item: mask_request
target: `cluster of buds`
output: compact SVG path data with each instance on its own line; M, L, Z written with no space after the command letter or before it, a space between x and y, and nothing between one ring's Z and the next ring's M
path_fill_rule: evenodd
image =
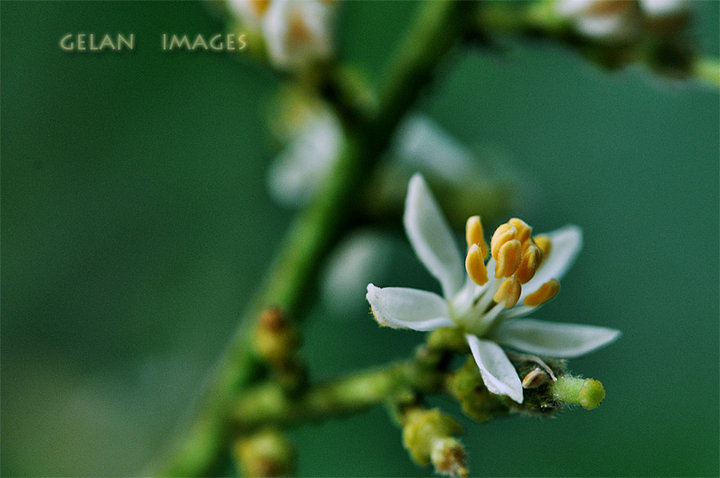
M328 0L227 0L232 13L240 20L245 28L261 34L270 60L275 67L284 70L298 70L333 56L333 29L335 13L334 1Z
M664 33L673 33L681 30L684 26L688 11L688 2L684 0L559 0L557 4L557 13L572 21L577 31L590 38L611 43L623 43L635 41L644 31L654 31Z
M403 442L414 461L421 465L426 466L432 463L437 473L446 475L463 477L467 476L466 453L462 445L454 436L462 431L461 426L454 420L437 409L428 410L423 408L415 407L406 411L403 426Z

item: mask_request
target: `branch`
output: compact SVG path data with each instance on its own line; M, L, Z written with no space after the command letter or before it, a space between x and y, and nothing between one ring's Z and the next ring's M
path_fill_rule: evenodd
M387 402L406 391L425 392L438 391L442 380L415 380L416 365L411 361L393 364L382 368L369 371L358 372L336 380L314 385L297 397L288 396L279 384L268 382L249 390L238 397L232 407L232 419L234 426L243 431L251 430L259 426L271 424L283 426L357 412L375 405Z
M353 203L382 151L386 148L401 118L431 79L434 68L458 40L462 30L457 26L465 17L460 12L466 8L465 2L428 2L422 6L420 16L411 29L401 49L391 63L390 71L384 76L387 80L380 96L380 107L370 122L346 122L348 140L334 169L318 192L313 203L294 221L275 260L250 307L243 317L215 371L210 378L195 415L185 432L175 442L169 452L148 470L150 475L198 476L215 474L226 455L231 432L228 416L230 405L241 389L251 383L262 368L251 352L250 339L260 311L271 305L277 306L288 316L297 318L300 314L304 298L308 297L322 257L329 251L340 232L350 219Z
M608 43L579 34L570 25L567 20L558 15L553 2L522 3L518 2L482 2L475 12L475 35L486 40L490 35L513 35L535 39L545 39L579 51L590 60L607 68L614 69L635 61L643 63L663 76L693 79L715 88L720 88L720 65L718 59L698 56L692 50L692 44L688 42L682 27L678 26L676 31L657 33L645 32L637 39L630 42Z

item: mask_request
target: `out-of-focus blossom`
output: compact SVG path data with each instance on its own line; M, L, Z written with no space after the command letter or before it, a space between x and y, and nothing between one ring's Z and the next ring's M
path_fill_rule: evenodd
M342 128L336 117L326 108L305 105L301 106L292 104L292 117L287 120L296 129L300 123L299 131L273 163L269 172L268 183L271 194L278 202L290 206L300 206L311 198L321 181L325 178L337 157L343 140ZM390 153L395 163L414 171L419 171L453 184L462 182L473 176L480 177L483 173L473 152L445 131L436 123L426 116L414 115L401 124L396 134Z
M268 175L268 184L270 192L277 201L288 206L297 206L305 203L311 198L318 186L329 173L339 154L344 136L338 118L328 110L319 110L307 121L298 133L274 161L270 168Z
M586 36L607 41L626 41L637 35L640 30L640 18L637 4L633 1L627 0L560 0L557 4L557 12L562 16L571 19L577 31Z
M686 0L559 0L556 4L556 11L560 16L570 19L578 32L588 37L608 42L624 42L633 40L642 34L647 24L659 19L665 20L672 17L685 15L689 6Z
M258 39L264 42L269 60L275 67L285 70L298 70L331 57L334 52L333 32L336 6L332 0L227 0L230 10L240 21L244 27L259 35Z
M334 5L320 0L273 0L263 18L262 26L269 56L273 64L280 69L295 70L332 56L333 52Z
M270 0L227 0L230 9L242 22L245 27L255 30L259 30L261 28L262 18L267 11L270 5Z

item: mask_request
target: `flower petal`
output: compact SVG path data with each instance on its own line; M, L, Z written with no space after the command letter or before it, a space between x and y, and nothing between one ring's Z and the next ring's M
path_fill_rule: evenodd
M622 334L618 330L602 327L586 325L549 322L531 319L519 319L502 324L492 337L503 344L519 350L541 355L562 358L568 358L580 356L606 345L617 339Z
M517 373L514 367L500 346L493 342L480 339L474 335L467 334L466 337L473 356L478 366L484 383L490 392L499 395L507 395L513 400L519 403L523 403L523 391L521 382Z
M409 240L419 258L431 274L440 281L444 297L450 299L459 291L463 284L465 273L463 263L451 232L444 218L423 177L419 174L415 174L410 181L405 205L404 224Z
M450 312L444 299L433 293L416 289L391 287L385 288L378 288L372 284L368 284L366 297L371 306L373 314L380 325L388 326L394 328L406 328L421 331L428 331L443 327L456 326L450 318Z
M522 286L522 293L519 302L521 302L526 296L535 291L543 284L553 278L560 279L574 262L582 247L582 231L578 226L572 225L568 225L564 227L546 234L551 242L551 248L549 253L543 260L535 275L532 279Z

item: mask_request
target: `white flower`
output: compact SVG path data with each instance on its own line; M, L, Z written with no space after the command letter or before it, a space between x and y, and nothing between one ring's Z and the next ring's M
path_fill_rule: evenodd
M228 0L228 5L231 11L243 22L245 26L254 30L259 30L262 19L270 4L270 0Z
M640 4L643 11L647 16L651 18L672 16L684 13L690 8L690 2L687 0L640 0Z
M630 39L639 33L641 28L639 11L635 2L628 0L559 0L556 5L557 14L572 20L577 31L585 36L611 42L622 41Z
M466 230L468 249L464 266L450 230L423 177L417 174L410 181L406 202L404 225L410 242L420 260L441 285L443 297L431 292L407 288L379 288L369 283L366 297L379 324L392 327L428 331L444 327L458 327L463 330L486 387L494 394L505 394L518 403L523 402L523 387L514 367L499 344L534 354L562 358L581 356L613 341L621 334L616 330L594 326L545 322L529 319L519 319L554 297L559 287L558 280L574 261L582 245L582 231L576 226L567 226L543 236L530 237L531 228L520 219L512 219L497 229L488 248L483 235L480 219L477 215L468 219ZM492 251L492 256L486 265L484 258Z
M313 62L329 58L333 53L332 33L334 14L334 6L322 0L272 0L269 7L262 20L262 27L270 58L274 65L283 69L292 70L309 65Z
M293 123L291 127L298 130L287 146L275 159L269 169L268 180L269 190L274 199L287 206L301 206L310 200L337 160L344 138L342 127L339 120L328 107L307 107L300 126ZM407 171L420 171L454 184L464 181L476 183L488 180L486 172L478 168L478 162L472 152L427 116L412 115L400 125L390 152L391 159Z
M272 195L281 203L287 205L299 205L308 202L321 182L327 177L338 157L344 137L341 124L335 115L329 110L322 109L313 115L303 126L296 136L276 158L270 168L268 176L268 185Z

